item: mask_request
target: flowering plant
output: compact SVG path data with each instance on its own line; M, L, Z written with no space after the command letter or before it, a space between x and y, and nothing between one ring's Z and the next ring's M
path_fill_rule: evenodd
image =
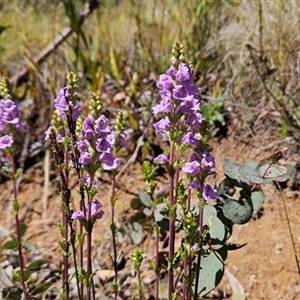
M283 181L288 178L292 169L278 165L278 156L260 163L250 162L240 165L226 159L224 163L224 172L226 177L217 188L215 181L217 177L215 160L209 142L210 128L201 111L202 104L194 78L193 66L185 57L183 47L178 44L173 47L171 64L166 73L161 75L156 83L161 101L151 109L157 121L153 126L155 132L165 144L165 152L154 158L154 163L164 168L168 176L168 191L163 197L155 195L157 184L154 177L154 166L148 161L143 162L142 171L145 179L146 191L139 190L139 195L148 209L147 222L151 219L155 234L155 244L156 260L151 264L156 276L155 299L159 299L160 278L162 269L166 269L168 273L168 300L180 298L185 300L196 299L209 293L220 281L224 273L224 262L229 251L240 248L238 244L228 243L234 224L243 224L250 221L253 211L261 208L264 198L260 185L274 180ZM117 262L118 258L116 238L115 207L118 197L116 191L117 172L123 161L120 155L121 150L128 147L125 131L125 119L122 113L118 114L114 124L105 116L101 99L98 93L92 93L87 110L81 107L78 93L78 78L72 71L67 77L67 85L60 90L54 102L54 113L52 123L45 134L46 143L51 147L56 164L60 185L59 189L62 206L62 222L58 226L63 239L59 243L62 250L61 274L62 280L60 299L71 299L70 279L75 275L78 299L96 299L94 280L95 272L92 267L92 241L95 225L106 213L97 195L99 183L97 172L104 170L110 173L111 183L109 198L111 207L110 215L113 251L114 280L111 293L118 298L120 280ZM19 107L8 95L6 81L0 81L1 98L0 103L0 149L10 160L10 174L13 181L13 204L15 216L17 240L4 244L7 249L16 243L19 256L20 271L17 277L22 286L21 292L26 300L31 298L27 284L29 277L23 261L22 227L18 215L19 210L17 180L19 172L16 168L14 159L17 149L15 138L18 133L25 131ZM138 248L133 250L131 256L138 279L137 290L139 299L143 299L142 262L145 257L143 250ZM78 204L73 200L69 182L71 170L75 171L78 178ZM169 247L164 262L160 262L159 242L163 237L163 247ZM70 257L73 258L75 274L70 274ZM175 243L181 230L181 245L176 248ZM41 291L46 290L48 286L36 288Z

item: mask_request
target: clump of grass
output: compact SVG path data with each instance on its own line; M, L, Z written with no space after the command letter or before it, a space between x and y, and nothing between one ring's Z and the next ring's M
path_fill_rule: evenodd
M226 83L231 95L229 101L244 124L248 124L248 129L252 130L253 136L261 135L264 140L265 136L261 130L265 131L266 125L272 128L277 127L277 137L281 133L284 137L291 133L292 127L299 131L299 118L296 112L299 83L298 69L299 65L298 58L299 41L298 34L294 29L299 27L299 8L296 2L287 1L271 2L270 1L243 2L233 5L223 2L230 9L229 20L220 30L217 36L211 39L206 48L206 53L222 53L223 59L216 71L220 77L227 78Z

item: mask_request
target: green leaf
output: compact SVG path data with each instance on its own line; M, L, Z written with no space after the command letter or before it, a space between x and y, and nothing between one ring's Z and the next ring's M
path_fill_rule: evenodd
M21 236L25 236L24 235L27 229L27 225L25 223L21 223L19 226L19 231Z
M28 269L32 271L35 271L40 269L41 267L42 266L49 263L48 261L44 260L36 260L29 264Z
M12 239L4 243L3 248L4 249L17 249L17 241L16 239Z
M135 198L131 199L130 203L130 207L135 210L139 210L143 208L144 206L140 199L141 198Z
M22 289L21 289L16 286L12 286L8 287L4 287L2 291L2 296L4 299L15 300L20 300L22 297L23 292Z
M31 293L31 294L36 295L40 294L48 290L53 284L52 282L44 282L40 284L36 286L35 286Z

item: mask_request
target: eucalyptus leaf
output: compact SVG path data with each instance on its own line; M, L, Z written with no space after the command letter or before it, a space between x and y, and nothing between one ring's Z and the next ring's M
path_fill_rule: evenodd
M150 197L147 193L140 189L138 189L138 192L139 198L144 205L145 206L150 208L152 205L152 203Z
M221 255L216 251L212 251L205 245L202 250L201 255L200 275L198 279L198 295L201 297L205 296L219 284L223 276L224 272L224 263ZM196 265L198 257L197 255L194 261ZM192 288L195 289L195 283Z
M253 209L250 204L246 201L236 201L233 199L227 199L223 206L223 210L224 216L236 224L244 224L248 222L251 218L253 211Z
M244 164L246 165L241 165L239 168L239 173L251 183L257 184L261 184L264 182L263 179L256 170L256 169L251 167L251 166Z

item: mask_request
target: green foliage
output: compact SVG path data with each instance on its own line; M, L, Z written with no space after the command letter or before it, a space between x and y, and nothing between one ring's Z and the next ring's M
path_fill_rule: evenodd
M21 300L22 298L23 290L16 286L12 286L10 287L4 287L2 292L2 296L4 299L17 300Z
M224 112L224 101L216 100L217 101L213 101L206 103L204 103L201 107L201 109L206 120L209 122L210 126L214 127L222 125L223 126L225 125Z

